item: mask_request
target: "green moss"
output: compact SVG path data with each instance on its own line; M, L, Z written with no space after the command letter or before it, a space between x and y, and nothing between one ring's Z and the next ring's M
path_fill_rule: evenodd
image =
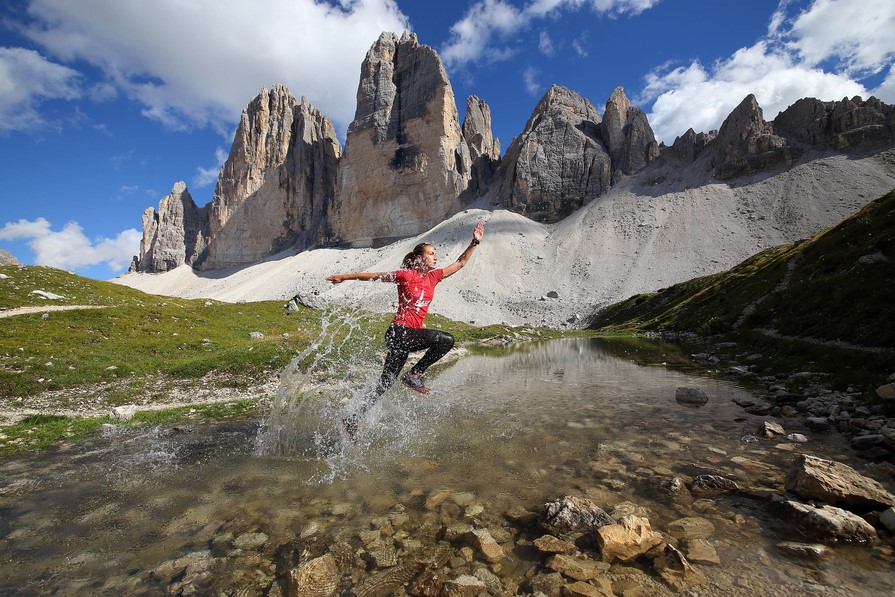
M826 341L837 341L868 347L895 349L895 301L891 300L891 287L895 273L895 197L895 191L871 203L853 217L806 240L765 250L725 272L688 281L649 295L639 295L611 306L595 315L590 328L603 332L632 331L685 331L705 335L729 334L739 330L771 329L782 335Z

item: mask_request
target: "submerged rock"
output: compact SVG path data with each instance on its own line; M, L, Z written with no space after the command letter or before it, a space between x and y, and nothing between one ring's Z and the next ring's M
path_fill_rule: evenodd
M565 496L558 500L545 504L542 520L542 525L550 531L562 538L578 536L586 532L595 530L601 527L615 522L610 515L589 500L572 496Z
M708 401L708 397L704 391L698 388L678 387L675 394L675 398L678 403L692 405L705 405Z
M806 499L822 501L831 504L840 504L875 509L884 509L895 505L895 495L891 494L876 481L862 475L847 465L807 455L799 455L785 481L786 490Z
M291 572L289 576L289 597L330 597L336 594L339 580L339 574L333 555L327 554L326 555L307 561Z
M682 553L671 545L666 545L662 552L653 562L654 568L659 574L675 591L682 592L691 586L704 584L707 580L704 574L692 567Z
M868 542L875 542L879 539L876 531L869 523L862 518L848 511L829 505L818 507L792 500L780 494L775 494L769 503L769 509L779 517L793 524L801 534L823 541Z
M615 560L629 561L649 551L663 542L663 538L661 534L652 530L649 521L645 518L634 516L625 516L616 523L600 527L597 531L597 541L601 551L601 555L604 562L611 562Z

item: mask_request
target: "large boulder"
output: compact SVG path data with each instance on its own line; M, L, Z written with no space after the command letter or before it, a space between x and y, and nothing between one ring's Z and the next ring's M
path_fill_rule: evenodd
M846 510L830 505L823 505L819 507L788 498L780 494L774 494L768 502L768 509L780 518L793 526L801 537L828 542L876 542L879 538L873 526L859 516Z
M584 534L588 534L604 526L609 525L615 522L611 516L591 501L587 499L574 496L566 496L545 504L541 517L541 525L555 536L566 539L574 539Z
M608 191L611 184L612 161L600 137L601 119L595 107L580 95L566 88L554 85L541 99L529 119L522 134L515 138L502 159L498 174L498 201L507 208L540 222L556 222L571 214L588 201Z
M804 454L797 457L785 480L785 486L787 491L809 500L816 500L830 504L844 506L855 506L860 508L882 510L895 505L895 496L874 480L862 475L848 465Z
M462 208L460 196L468 188L471 172L470 154L461 130L454 94L441 60L432 48L419 44L415 34L405 32L399 39L394 33L383 33L369 51L362 65L355 118L349 127L339 173L339 189L331 219L334 238L354 246L378 245L428 230Z

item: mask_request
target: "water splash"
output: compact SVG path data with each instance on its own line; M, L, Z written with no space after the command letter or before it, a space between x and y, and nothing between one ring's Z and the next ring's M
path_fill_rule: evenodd
M340 424L343 418L357 411L376 383L381 373L381 355L375 358L359 355L358 347L370 339L360 337L368 332L361 325L366 313L357 305L330 305L322 315L320 332L312 343L286 366L281 375L280 385L269 415L263 420L255 439L253 452L257 456L294 458L314 461L320 465L316 473L304 481L309 484L330 483L357 471L403 456L413 455L424 449L439 419L448 413L457 396L449 375L444 376L446 383L440 385L435 398L424 398L398 384L382 395L364 415L360 424L360 434L350 441Z
M314 341L285 367L281 374L280 384L269 415L263 422L255 441L255 454L260 455L276 455L312 457L336 448L338 438L336 432L337 415L344 403L351 402L355 394L359 392L370 364L358 357L354 349L355 341L362 332L362 314L358 308L350 306L329 306L320 319L320 332Z

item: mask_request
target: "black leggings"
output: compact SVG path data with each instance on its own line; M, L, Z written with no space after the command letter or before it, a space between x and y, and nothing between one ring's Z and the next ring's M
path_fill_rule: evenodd
M454 344L454 337L449 333L437 330L420 328L410 328L392 323L385 333L385 342L387 349L387 353L382 373L374 390L365 397L360 411L365 411L383 394L391 387L403 368L411 352L426 350L425 354L419 360L409 371L413 374L422 374L433 364L447 354Z

